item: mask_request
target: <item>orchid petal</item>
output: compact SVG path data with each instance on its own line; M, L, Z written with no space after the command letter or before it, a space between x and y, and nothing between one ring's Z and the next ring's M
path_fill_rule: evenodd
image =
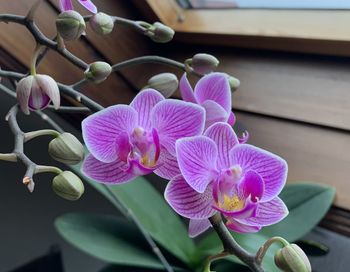
M212 139L216 143L218 150L218 156L217 165L218 169L225 169L231 166L229 159L229 153L232 148L239 143L237 136L234 131L232 127L226 123L216 123L208 128L205 132L204 135Z
M273 200L259 204L256 213L257 214L253 217L242 219L237 219L237 221L243 224L254 226L267 226L278 223L288 215L288 210L286 206L282 200L277 197L273 199Z
M239 218L248 218L254 216L255 216L258 205L258 204L254 202L249 199L247 199L244 207L240 210L227 210L222 208L217 205L213 206L214 209L220 212L224 215L228 217L231 217L236 219Z
M238 233L255 233L261 230L261 226L252 226L243 224L233 219L229 219L226 224L226 225L229 229Z
M204 127L205 114L203 108L195 104L177 100L168 99L160 102L154 107L151 113L151 121L153 126L157 131L159 135L161 145L167 149L172 155L175 155L175 144L176 140L185 137L193 136L202 134Z
M208 185L211 181L215 179L218 174L216 170L216 163L218 156L218 151L214 141L207 137L203 136L196 136L181 139L176 142L176 149L178 162L180 170L185 179L191 187L199 193L203 193L206 189Z
M82 5L88 10L93 13L97 13L97 7L89 0L78 0L81 5Z
M69 10L74 10L74 6L73 5L72 0L61 0L59 1L60 7L61 12Z
M222 106L227 113L231 113L231 107L232 103L231 98L231 92L228 80L226 74L220 73L211 73L201 78L196 85L195 88L194 94L198 103L201 104L207 100L212 100Z
M234 113L231 111L229 115L228 121L227 121L230 126L233 126L234 125L236 121L236 117Z
M261 199L262 202L265 202L274 199L281 191L285 184L287 175L287 163L283 159L276 155L264 150L251 145L245 144L241 144L235 146L230 152L230 161L231 165L238 165L242 168L244 172L252 170L261 176L264 182L265 188L264 194Z
M153 172L156 168L157 167L148 167L144 165L140 162L140 158L132 158L134 159L128 158L128 163L127 167L123 167L122 170L135 176L140 176L149 174Z
M100 183L109 184L119 184L128 182L135 178L135 174L125 172L120 168L125 167L125 162L119 160L109 163L104 163L96 159L93 155L89 154L85 160L82 167L82 172L88 177Z
M243 132L242 136L238 138L240 144L244 144L247 143L250 137L249 133L250 132L247 131Z
M196 103L196 99L194 95L194 92L187 78L187 74L185 73L184 73L180 80L179 87L180 85L180 93L183 100L189 102Z
M205 128L207 128L212 125L218 122L227 122L228 118L228 115L224 108L214 101L210 100L206 100L208 101L204 101L201 105L205 109L206 113Z
M164 98L158 91L151 89L145 89L140 92L133 100L130 105L132 107L138 112L138 125L142 127L143 129L147 130L151 130L151 124L150 117L151 111L156 104L163 100L164 100Z
M189 235L192 239L193 238L201 234L211 227L211 224L209 220L207 219L190 219L189 224Z
M250 170L245 173L245 174L243 179L238 186L239 188L239 193L241 197L246 199L246 198L250 197L250 199L254 202L255 202L261 199L264 193L264 184L263 180L260 175L255 172L255 171Z
M29 99L31 92L32 87L34 79L34 76L29 76L20 80L17 85L16 92L17 99L21 109L24 113L28 115L30 114L29 107Z
M99 160L106 163L115 161L118 156L118 145L123 143L123 149L125 141L118 143L118 137L123 133L130 135L137 124L137 112L132 107L125 105L117 105L105 109L90 116L83 120L82 125L83 138L90 152Z
M45 75L36 75L35 78L37 83L41 89L51 100L53 104L55 109L58 109L60 106L60 92L57 84L55 80L49 76Z
M160 156L158 160L158 166L155 170L154 173L163 178L169 180L180 174L180 172L176 157L172 155L164 148L162 148L161 151Z
M168 183L164 194L166 200L173 209L179 214L184 217L192 219L203 219L211 217L216 211L212 207L213 202L211 186L208 186L206 190L202 193L199 193L192 189L181 175L178 175L172 180Z

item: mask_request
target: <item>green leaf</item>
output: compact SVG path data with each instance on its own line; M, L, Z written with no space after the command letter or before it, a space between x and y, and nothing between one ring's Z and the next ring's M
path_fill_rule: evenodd
M168 205L161 194L143 177L138 177L133 181L125 184L108 186L98 183L82 175L80 171L80 166L73 166L73 170L81 176L108 199L118 208L117 199L125 206L130 209L145 229L149 232L153 239L179 259L187 264L191 264L191 256L195 250L194 242L189 238L186 227L179 217Z
M289 215L281 222L272 226L263 228L259 233L247 234L242 234L232 233L238 243L247 250L253 253L257 252L258 248L268 239L274 236L280 236L291 242L300 239L319 223L330 207L334 199L335 191L332 187L310 183L295 183L286 186L280 195L286 204L289 210ZM218 253L222 248L221 242L217 237L216 233L213 232L208 235L200 242L199 247L202 252L202 258ZM269 250L264 260L264 266L267 271L279 271L275 266L273 262L274 251L279 247L276 245ZM237 258L229 258L234 261L239 262Z
M128 266L143 267L162 270L163 266L157 258L150 252L149 248L145 243L138 231L131 223L123 219L111 216L103 215L93 215L73 213L74 214L66 214L60 217L55 220L55 226L59 233L70 243L82 251L102 260L108 262Z

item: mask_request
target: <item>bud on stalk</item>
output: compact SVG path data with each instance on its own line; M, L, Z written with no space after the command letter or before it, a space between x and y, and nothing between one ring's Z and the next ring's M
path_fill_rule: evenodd
M80 38L80 36L85 34L86 25L83 17L77 12L72 10L68 10L61 13L56 20L56 27L58 32L63 39L69 41L76 40Z
M310 272L312 271L310 262L309 262L308 258L304 252L298 245L294 244L290 244L281 249L280 249L276 252L275 257L274 256L276 266L280 268L282 271L289 272Z
M156 22L152 25L149 24L144 22L140 22L140 25L146 28L146 30L144 34L149 37L155 42L162 43L166 43L172 40L175 33L175 31L169 27L159 22Z
M179 84L179 82L175 74L169 73L161 73L150 78L146 87L147 88L151 88L156 90L160 92L165 98L169 98L177 89Z
M68 200L72 201L77 200L81 197L84 192L84 186L80 178L76 175L70 171L64 171L58 175L53 179L52 186L53 191L59 196L67 200Z
M212 72L216 69L219 64L219 60L215 57L211 55L203 53L200 53L195 55L190 59L186 60L185 63L186 65L191 67L195 73L202 75L204 75Z
M103 81L111 74L112 70L112 68L108 63L100 61L98 61L91 64L90 65L88 69L84 72L85 78L92 81L96 83L99 83Z
M52 140L49 144L48 151L51 157L60 162L70 165L78 164L80 162L84 159L84 147L77 138L73 135L69 133L62 133L56 138Z
M94 32L95 32L98 34L105 35L111 33L114 27L114 22L111 16L101 12L99 12L91 17L89 21L90 25Z

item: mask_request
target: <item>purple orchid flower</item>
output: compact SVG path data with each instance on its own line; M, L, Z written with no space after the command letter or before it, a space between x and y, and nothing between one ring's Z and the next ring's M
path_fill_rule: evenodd
M93 13L97 13L97 7L91 2L93 1L87 0L78 0L78 2L88 10ZM72 0L59 0L60 8L61 11L74 10L74 6L73 5Z
M202 134L204 127L205 113L202 107L195 104L177 100L165 99L157 90L147 89L139 93L129 105L120 105L112 106L88 117L82 123L83 138L91 154L87 158L83 165L83 172L91 178L102 183L114 184L127 182L139 175L144 175L153 172L162 177L169 180L180 173L176 158L175 141L180 138Z
M194 92L187 78L186 72L185 72L180 81L180 92L182 97L184 101L186 101L198 104L204 107L206 112L206 119L205 128L207 128L213 124L217 122L227 122L232 126L235 122L235 117L232 111L232 96L227 74L221 73L211 73L201 78L197 83L195 87Z
M227 220L227 226L232 230L240 233L257 232L264 226L275 224L284 218L288 213L286 206L278 196L285 184L287 173L287 164L282 158L254 146L246 144L240 144L238 139L232 128L226 123L216 123L207 129L203 136L197 136L180 139L176 143L176 148L179 167L182 174L171 180L166 189L165 194L166 199L176 212L183 216L191 219L189 232L191 236L195 236L206 230L210 225L208 218L219 211Z

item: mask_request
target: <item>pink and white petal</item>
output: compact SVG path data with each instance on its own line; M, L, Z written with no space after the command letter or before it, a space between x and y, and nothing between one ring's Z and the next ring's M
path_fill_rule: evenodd
M228 115L224 108L214 101L210 100L208 100L204 102L200 105L205 108L206 114L205 129L214 124L218 122L227 122L228 118Z
M117 106L112 106L96 113L83 120L82 125L82 130L84 141L87 147L92 154L94 156L99 160L106 163L115 161L118 156L118 145L123 143L123 150L125 147L125 141L118 143L118 137L123 133L130 135L137 124L137 112L132 107L125 105L115 105Z
M233 166L230 164L229 155L230 150L236 145L239 144L238 138L232 127L226 123L216 123L208 128L205 132L204 135L212 139L216 144L218 148L218 159L217 163L218 169L225 169Z
M228 121L227 121L230 126L233 126L234 125L236 121L236 117L234 113L231 111L229 115Z
M201 234L207 230L211 227L211 224L209 220L207 219L190 219L189 224L189 236L192 238L196 237Z
M248 144L241 144L235 146L230 152L230 161L231 165L238 165L242 168L244 172L252 170L259 174L262 178L264 182L265 188L264 194L261 199L262 203L273 199L280 193L286 182L287 175L288 169L286 161L280 157L267 151Z
M28 115L30 114L29 107L29 99L31 94L34 78L34 76L27 76L19 81L16 88L16 92L17 100L23 113L27 114Z
M176 140L185 137L201 135L204 129L205 115L205 111L201 106L191 103L178 100L168 99L158 103L153 109L151 113L151 119L152 125L157 131L159 135L161 145L165 147L172 155L175 155L175 144Z
M188 74L184 73L180 80L179 87L181 96L183 100L188 102L197 103L194 94L194 92L187 78L187 75Z
M125 163L119 160L109 163L104 163L98 160L93 156L89 154L83 163L82 170L83 174L92 179L100 183L109 184L120 184L125 183L134 179L135 175L134 174L125 172L120 168L125 167Z
M195 87L194 95L198 103L201 104L207 100L212 100L222 106L227 113L231 113L231 107L232 103L231 98L232 96L228 80L227 75L223 73L210 73L199 80Z
M87 0L78 0L81 5L82 5L88 10L93 13L97 13L97 7L91 2L93 1Z
M53 104L55 109L58 109L60 106L60 92L57 84L55 80L49 76L45 75L36 75L35 78L37 83L40 87L43 92L50 98Z
M158 165L157 169L155 169L154 173L159 176L163 178L168 180L173 179L173 178L181 173L178 164L176 157L172 155L164 148L162 148L161 151L160 156L158 160Z
M172 180L168 183L164 194L166 200L173 209L179 214L184 217L192 219L204 219L210 217L217 212L212 208L213 202L212 191L211 186L208 186L206 190L202 193L199 193L192 189L181 175L178 175Z
M153 89L146 89L141 91L140 92L140 93L136 95L130 105L132 107L138 112L138 125L145 129L146 130L151 130L151 124L150 117L151 111L154 107L156 104L165 99L159 92Z
M215 180L218 175L216 166L216 162L218 157L218 152L217 147L214 141L207 137L203 136L196 136L194 137L182 138L176 142L176 151L179 167L182 174L185 179L192 188L198 192L202 193L206 190L208 186L211 181Z
M245 199L249 197L250 197L251 201L256 202L261 199L264 193L264 182L260 175L255 172L255 171L250 170L245 173L243 178L241 182L238 185L238 192L241 197Z
M61 0L59 1L60 7L61 12L69 10L74 10L74 7L72 3L72 0Z
M252 217L244 219L237 219L237 221L243 224L245 224L253 226L267 226L275 224L279 222L285 218L288 214L289 213L287 208L283 201L280 198L276 197L276 198L268 202L260 203L258 206L256 214L254 217Z
M231 230L238 233L255 233L261 230L261 226L254 226L246 225L241 223L236 220L229 218L227 222L226 221L226 226Z

